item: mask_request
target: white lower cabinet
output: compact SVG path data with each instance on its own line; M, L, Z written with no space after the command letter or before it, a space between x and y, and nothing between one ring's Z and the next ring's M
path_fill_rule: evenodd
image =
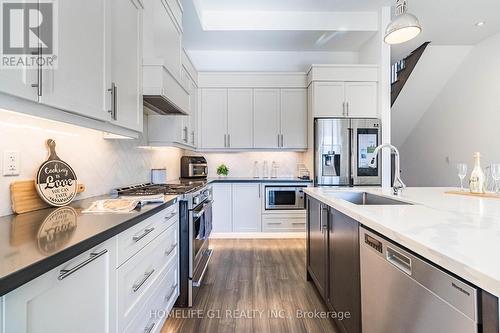
M232 184L228 183L217 183L212 185L213 193L213 233L224 233L232 231Z
M6 332L27 333L65 333L69 332L82 333L95 332L110 333L116 331L115 305L112 301L115 296L115 281L116 239L111 239L93 249L82 254L62 265L35 279L5 295L4 327Z
M149 298L144 303L139 306L131 323L124 332L129 333L144 332L153 333L160 332L163 325L179 294L179 269L176 262L171 262L161 277L157 287L153 289Z
M295 214L290 213L290 214L285 213L283 214L263 214L262 219L262 232L301 232L306 230L306 214L304 211L303 213Z
M262 196L260 184L235 184L232 185L232 211L233 231L238 232L261 232L261 208Z
M122 332L129 326L134 326L134 318L141 307L148 302L157 286L164 276L165 270L172 263L178 263L178 253L177 249L178 241L178 225L174 224L152 241L152 242L142 249L117 270L117 298L118 302L117 309L118 316L117 320L118 324L118 331Z
M162 326L179 295L179 233L178 206L176 204L167 208L110 239L29 282L0 298L0 332L25 333L65 333L69 332L84 333L160 332ZM125 241L129 236L134 238L137 246ZM120 266L119 260L126 260Z
M270 184L252 183L226 183L222 182L212 184L213 192L213 233L215 238L220 237L229 237L231 233L240 234L247 234L247 236L257 237L259 233L301 233L305 231L306 219L306 214L305 210L265 210L265 186ZM275 237L271 235L264 235L264 237ZM284 186L290 186L295 184L291 183Z

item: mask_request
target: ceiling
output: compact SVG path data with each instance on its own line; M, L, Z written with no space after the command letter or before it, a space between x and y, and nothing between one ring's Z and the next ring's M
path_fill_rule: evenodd
M201 7L205 10L251 10L278 11L282 10L295 11L376 11L381 7L390 3L390 0L200 0Z
M433 45L474 45L486 38L500 32L500 19L497 17L500 12L500 1L496 0L476 0L472 1L458 0L409 0L409 11L417 16L423 28L422 33L412 41L392 47L392 56L393 60L400 59L426 41L431 41ZM474 26L478 21L484 21L485 25L481 27Z
M336 52L357 50L375 33L376 23L370 28L361 27L356 31L341 31L341 25L317 23L318 27L323 29L304 27L304 23L291 22L283 19L284 26L268 28L259 25L264 21L259 13L254 16L256 21L247 23L255 28L243 27L218 26L214 28L203 26L202 18L204 14L207 22L215 13L232 13L228 16L257 11L262 12L271 11L270 15L284 16L283 11L275 12L283 9L294 14L307 15L302 12L320 12L319 20L328 20L328 12L336 7L332 5L344 2L346 0L335 0L331 1L319 0L200 0L183 0L184 9L183 22L183 46L188 50L233 51L321 51ZM379 3L386 2L386 0L358 0L352 2ZM309 16L298 17L307 21ZM219 21L226 19L223 15ZM358 29L354 26L348 30ZM275 25L276 20L271 19ZM344 5L340 8L348 8ZM370 8L375 6L371 3Z
M183 39L186 50L229 51L357 51L375 32L362 16L360 12L370 12L376 16L380 7L390 5L395 1L387 0L183 0L184 12L183 24L184 30ZM435 45L472 45L500 31L500 21L497 17L500 12L500 0L409 0L409 11L418 17L423 27L423 31L420 36L410 42L392 47L392 60L397 61L426 41L430 41ZM485 25L481 27L474 26L478 21L485 21ZM348 17L341 23L343 16Z

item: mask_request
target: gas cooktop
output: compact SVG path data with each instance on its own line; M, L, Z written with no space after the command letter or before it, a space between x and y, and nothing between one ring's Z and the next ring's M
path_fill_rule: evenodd
M118 188L115 190L116 194L126 196L136 196L155 195L162 194L167 195L186 194L194 192L200 189L207 183L203 181L184 181L174 184L159 184L147 183L128 186L126 187Z

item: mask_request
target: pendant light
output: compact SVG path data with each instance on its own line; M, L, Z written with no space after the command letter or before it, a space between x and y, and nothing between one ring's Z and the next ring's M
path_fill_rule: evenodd
M422 28L416 16L407 12L407 0L396 0L396 16L388 25L386 29L384 41L388 44L398 44L403 43L412 39L419 35L422 30Z

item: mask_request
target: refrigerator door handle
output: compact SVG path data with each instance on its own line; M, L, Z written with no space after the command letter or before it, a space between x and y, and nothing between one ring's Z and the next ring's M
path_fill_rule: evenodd
M349 133L348 137L349 139L349 165L348 169L350 174L349 175L349 185L352 186L354 185L355 172L354 153L358 153L353 151L358 148L354 146L354 131L353 127L348 129Z

